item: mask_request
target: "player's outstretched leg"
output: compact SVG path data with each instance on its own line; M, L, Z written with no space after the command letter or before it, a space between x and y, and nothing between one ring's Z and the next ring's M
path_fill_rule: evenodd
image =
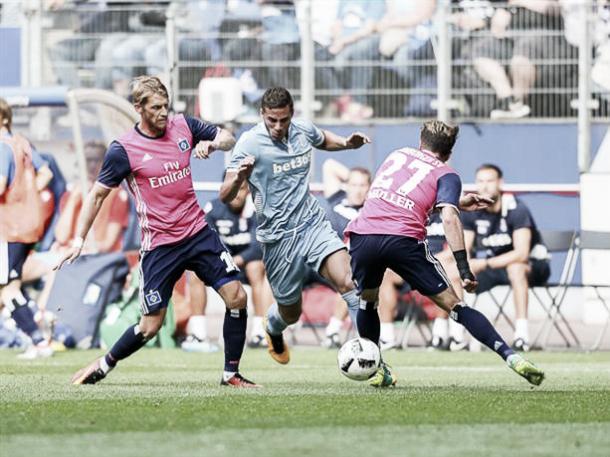
M264 321L265 335L268 345L268 352L275 361L281 364L287 364L290 360L290 354L289 349L283 337L282 333L287 327L289 325L285 320L280 313L278 303L273 303L268 310ZM300 304L295 304L294 307L298 307L300 313Z
M537 386L541 384L545 376L543 371L535 366L533 363L513 351L510 347L498 333L486 317L478 311L469 307L462 303L457 303L450 312L450 317L464 326L470 332L472 336L502 357L511 369L524 378L530 383Z
M140 329L140 325L144 319L144 317L139 324L129 327L115 343L109 352L104 356L94 361L90 364L75 373L70 382L75 385L84 384L94 384L104 379L109 372L114 368L119 361L129 356L144 346L146 342L156 334L156 331L149 336L144 334ZM163 311L162 316L166 314Z
M362 301L357 316L357 326L360 337L369 339L379 346L380 330L380 320L377 308L377 302L366 302ZM396 384L397 379L390 366L385 361L381 360L380 366L376 373L369 379L369 384L374 387L389 387Z

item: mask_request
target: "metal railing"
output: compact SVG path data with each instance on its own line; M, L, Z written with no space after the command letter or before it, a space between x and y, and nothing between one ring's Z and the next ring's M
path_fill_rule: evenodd
M273 1L231 0L140 2L118 7L109 2L66 2L51 10L40 0L13 1L1 0L2 12L21 8L20 25L24 31L25 63L24 80L32 85L58 83L74 86L112 89L126 96L128 80L143 73L163 75L171 85L175 106L197 113L201 81L213 77L234 78L243 95L243 117L255 113L262 90L271 85L284 85L292 91L301 109L316 118L344 122L392 122L435 116L454 120L516 119L523 118L543 120L583 118L608 120L610 116L610 7L598 0L510 1L504 4L476 1L427 0L373 3L382 7L373 12L370 1L335 2L331 0L295 0L295 8L275 7ZM419 19L403 27L396 25L415 17Z

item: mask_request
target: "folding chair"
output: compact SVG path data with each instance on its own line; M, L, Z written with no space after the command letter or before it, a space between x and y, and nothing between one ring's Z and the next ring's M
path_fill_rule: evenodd
M495 327L502 316L514 332L515 326L513 322L510 318L506 313L504 309L511 294L512 289L510 285L506 285L507 289L505 293L499 298L494 291L495 287L487 291L486 292L491 299L493 303L497 309L497 313L492 321ZM484 251L487 249L478 241L476 247L476 251ZM476 294L474 300L470 306L474 309L478 300L481 294Z
M610 232L586 231L581 231L580 235L576 243L581 252L584 250L610 250ZM597 297L604 307L607 314L604 324L595 342L589 350L595 350L599 349L604 336L610 325L610 305L607 298L604 298L599 289L610 288L610 280L605 284L594 283L584 280L579 284L573 284L573 286L586 288L588 287L593 289Z
M424 342L430 341L432 338L432 333L429 319L425 321L421 321L419 318L422 312L427 315L424 310L424 303L426 298L417 296L412 293L405 294L410 298L407 301L403 296L399 298L403 305L407 304L407 308L401 324L401 328L402 336L398 339L400 342L398 347L405 349L409 346L409 340L414 328L417 330Z
M543 341L542 348L547 346L551 331L554 327L569 348L572 344L570 338L577 347L581 346L578 338L561 311L561 307L564 301L573 278L576 267L579 252L576 248L577 232L569 229L569 231L542 231L541 236L545 245L550 253L567 253L558 282L548 282L543 286L530 288L532 294L545 312L547 318L533 341L532 346L537 346L539 341ZM547 307L544 299L537 290L543 288L550 303ZM563 323L564 329L559 325Z

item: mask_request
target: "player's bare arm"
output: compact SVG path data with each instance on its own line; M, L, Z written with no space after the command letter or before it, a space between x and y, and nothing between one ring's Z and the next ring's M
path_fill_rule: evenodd
M477 193L467 193L460 197L459 204L461 210L466 211L475 211L485 209L494 204L494 200L491 198L485 197Z
M256 159L252 156L248 156L240 162L238 169L234 170L228 170L226 174L225 179L222 185L219 193L219 197L223 203L228 203L234 199L243 183L251 175L254 165Z
M530 247L532 235L530 228L525 227L515 230L512 235L513 250L507 252L498 256L487 259L488 265L491 268L498 269L505 268L509 265L515 263L527 263L529 258Z
M319 147L319 149L330 151L337 151L349 149L357 149L366 144L371 143L371 139L366 135L360 132L355 132L346 138L327 130L323 130L324 138L324 142Z
M200 159L208 159L211 153L216 150L227 151L233 148L236 141L233 135L227 129L219 129L213 141L200 141L195 147L193 151L193 157Z
M77 235L72 245L64 254L58 263L54 266L54 270L60 269L65 263L69 264L79 257L83 247L87 235L104 201L109 194L111 189L104 186L96 182L84 201L83 207L80 214L77 225Z
M469 265L465 248L464 234L463 227L457 209L452 206L443 206L441 209L441 217L443 222L443 226L447 242L454 255L462 283L463 288L468 292L473 292L476 288L478 284L471 270Z

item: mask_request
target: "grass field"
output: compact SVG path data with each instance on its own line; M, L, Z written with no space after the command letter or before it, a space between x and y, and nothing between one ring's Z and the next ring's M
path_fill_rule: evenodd
M98 386L68 386L71 373L99 354L94 351L65 353L44 361L24 362L16 360L14 352L0 351L0 456L5 457L30 456L221 456L399 456L554 456L610 456L610 354L536 353L531 357L547 371L547 382L535 390L504 366L496 356L486 353L389 352L386 357L399 374L398 387L381 391L343 378L336 369L334 351L307 348L294 350L292 363L286 367L275 365L264 351L247 351L242 363L242 372L265 386L262 390L237 391L218 386L222 356L183 353L179 351L143 350L125 362Z

